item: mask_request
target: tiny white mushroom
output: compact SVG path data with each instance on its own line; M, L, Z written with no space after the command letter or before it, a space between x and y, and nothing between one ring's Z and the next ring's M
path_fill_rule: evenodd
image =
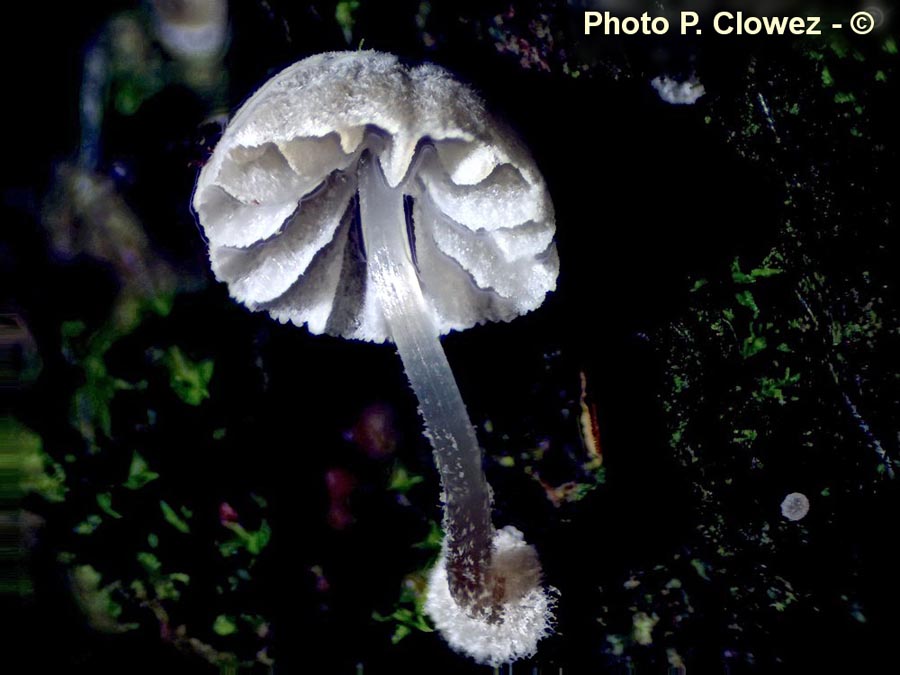
M703 84L693 77L687 80L680 82L667 76L659 76L651 80L651 86L655 89L662 100L673 105L692 105L701 97L706 93Z
M432 616L453 646L484 662L498 663L532 653L537 640L549 632L551 604L540 585L540 566L535 552L514 529L495 532L490 519L491 495L483 471L480 447L438 336L488 321L508 321L539 306L555 286L558 269L553 209L546 185L524 145L486 112L483 101L446 71L430 64L407 69L392 55L374 52L337 52L310 57L277 74L240 108L199 176L193 204L209 242L211 265L218 279L227 282L232 296L253 310L265 310L280 321L307 326L311 332L395 344L417 398L441 476L444 507L444 551L429 594ZM505 625L519 646L499 641L492 654L460 644L440 614L444 596L481 630ZM528 560L530 565L508 565L508 560Z
M793 521L799 521L809 513L810 505L807 495L797 492L786 495L781 504L781 513L787 519Z
M228 38L228 3L224 0L152 0L157 38L165 49L177 58L206 58L221 55Z

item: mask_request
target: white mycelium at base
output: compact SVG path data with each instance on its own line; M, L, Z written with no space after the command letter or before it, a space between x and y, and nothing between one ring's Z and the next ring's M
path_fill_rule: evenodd
M555 598L541 586L542 573L536 550L524 541L523 534L515 527L507 526L495 532L491 562L491 572L494 580L502 580L504 591L500 605L502 614L499 621L493 622L471 617L454 602L449 593L444 556L440 558L429 579L425 610L444 638L453 649L466 655L483 664L494 666L531 656L536 652L538 641L552 632L553 612Z

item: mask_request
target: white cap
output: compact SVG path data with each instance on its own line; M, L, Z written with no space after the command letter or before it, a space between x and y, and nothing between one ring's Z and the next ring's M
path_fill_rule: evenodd
M294 64L272 78L240 108L199 177L192 203L209 242L211 265L218 279L227 282L232 296L253 310L266 310L277 320L308 326L309 331L377 342L390 338L373 285L368 279L362 242L354 224L357 162L365 148L377 155L389 186L401 188L413 201L414 253L422 289L441 334L487 321L510 320L539 306L548 292L555 289L558 266L553 209L547 188L527 150L508 130L489 116L480 97L441 68L428 64L408 69L391 54L362 51L319 54Z

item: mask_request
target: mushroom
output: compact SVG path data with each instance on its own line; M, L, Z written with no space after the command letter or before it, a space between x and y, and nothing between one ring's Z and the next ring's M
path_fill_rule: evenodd
M200 59L220 56L228 40L228 3L224 0L151 0L156 35L163 46L170 54L180 59Z
M208 240L212 270L236 299L252 310L264 310L277 320L306 326L313 333L395 344L416 397L441 477L445 537L442 558L431 581L447 588L429 591L429 610L439 627L449 625L441 592L465 621L508 628L508 642L487 650L452 644L483 662L498 663L533 653L536 641L549 632L550 604L542 592L536 553L513 527L495 532L491 522L491 492L483 473L481 448L438 337L488 321L506 321L538 307L555 286L558 270L553 209L545 183L528 152L518 139L489 115L479 97L441 68L428 64L407 68L392 54L360 51L320 54L295 63L269 80L239 109L198 178L193 204ZM523 601L531 591L541 594L544 604L531 602L523 627L514 624L510 603ZM532 565L495 564L495 559L532 561Z
M804 518L808 514L810 507L809 500L805 494L798 492L794 492L785 496L780 507L783 517L791 521L798 521Z

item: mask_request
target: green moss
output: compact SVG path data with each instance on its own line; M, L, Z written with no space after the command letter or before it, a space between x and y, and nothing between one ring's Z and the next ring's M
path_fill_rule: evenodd
M188 534L191 532L188 523L166 502L161 499L159 503L165 520L177 530L184 534ZM182 507L182 515L186 514Z
M738 429L740 430L735 430L734 441L740 445L750 446L758 437L758 432L754 429Z
M696 292L705 286L709 283L707 279L697 279L694 283L690 290L692 293Z
M104 513L115 519L121 519L123 516L112 507L112 496L110 492L104 492L96 494L96 500L97 504Z
M707 568L706 564L700 559L695 558L690 561L692 567L699 577L708 582L711 578L708 575Z
M82 521L74 527L74 533L81 535L91 535L99 528L102 523L102 517L96 514L90 514Z
M408 492L416 485L424 481L424 477L412 473L399 461L394 464L388 485L388 489L404 494Z
M238 628L236 623L233 617L224 614L220 614L215 619L213 623L212 630L218 635L223 636L227 636L237 632Z
M788 400L785 395L785 389L797 384L800 380L800 375L791 373L790 368L786 368L783 376L774 378L772 377L762 377L758 379L759 390L753 395L758 398L768 398L773 399L783 404ZM796 400L795 396L789 400Z
M430 633L434 630L427 618L424 609L427 581L427 573L424 569L407 576L403 581L399 598L390 614L382 614L378 612L372 612L372 619L380 623L393 623L394 629L391 639L393 644L399 643L414 631Z
M271 529L267 521L263 520L258 530L249 530L237 523L229 522L223 525L235 535L232 539L219 544L220 554L224 557L234 556L239 550L243 550L253 556L258 556L268 544L271 538Z
M360 5L360 0L339 0L335 7L335 19L342 31L347 42L351 41L355 24L355 14Z
M755 318L759 315L759 309L752 293L749 289L744 289L735 294L735 298L739 305L740 305L751 310Z
M413 548L421 550L429 551L435 554L441 549L443 538L443 533L437 522L433 520L428 521L429 530L425 537L417 543L413 544Z
M659 621L659 617L655 614L649 615L645 612L638 612L633 615L632 620L633 621L632 634L633 639L637 644L645 646L649 645L653 643L653 630Z
M0 422L0 474L9 473L15 477L8 481L0 481L0 500L11 500L28 493L38 494L48 502L57 503L64 501L68 491L65 469L44 452L42 440L38 434L11 418L2 418Z
M159 474L150 470L146 461L139 453L135 451L132 456L127 479L122 486L132 490L136 490L159 478Z
M212 359L193 361L185 355L178 346L173 346L168 349L164 358L164 362L169 371L170 379L170 386L180 399L189 405L197 406L210 397L208 387L214 371L214 363Z
M118 582L103 584L103 577L96 569L89 565L78 565L71 572L72 586L76 601L79 606L84 613L90 625L96 630L107 633L120 633L135 629L139 626L133 623L123 623L119 620L123 612L123 606L113 597L119 587Z
M154 573L160 571L162 567L162 564L155 554L147 552L138 552L136 556L137 560L146 571L150 573Z
M164 601L177 601L181 596L182 589L190 584L190 575L180 572L164 573L162 563L156 555L145 551L137 552L136 559L145 572L147 581L156 599ZM131 587L138 599L146 599L148 595L147 586L142 580L135 580Z
M759 279L766 279L781 274L783 270L765 265L756 268L752 268L749 273L744 273L741 269L739 258L735 258L732 262L731 269L731 277L733 282L739 284L753 284Z
M748 359L758 354L767 348L767 341L764 335L751 335L743 340L740 351L741 355L744 359Z

